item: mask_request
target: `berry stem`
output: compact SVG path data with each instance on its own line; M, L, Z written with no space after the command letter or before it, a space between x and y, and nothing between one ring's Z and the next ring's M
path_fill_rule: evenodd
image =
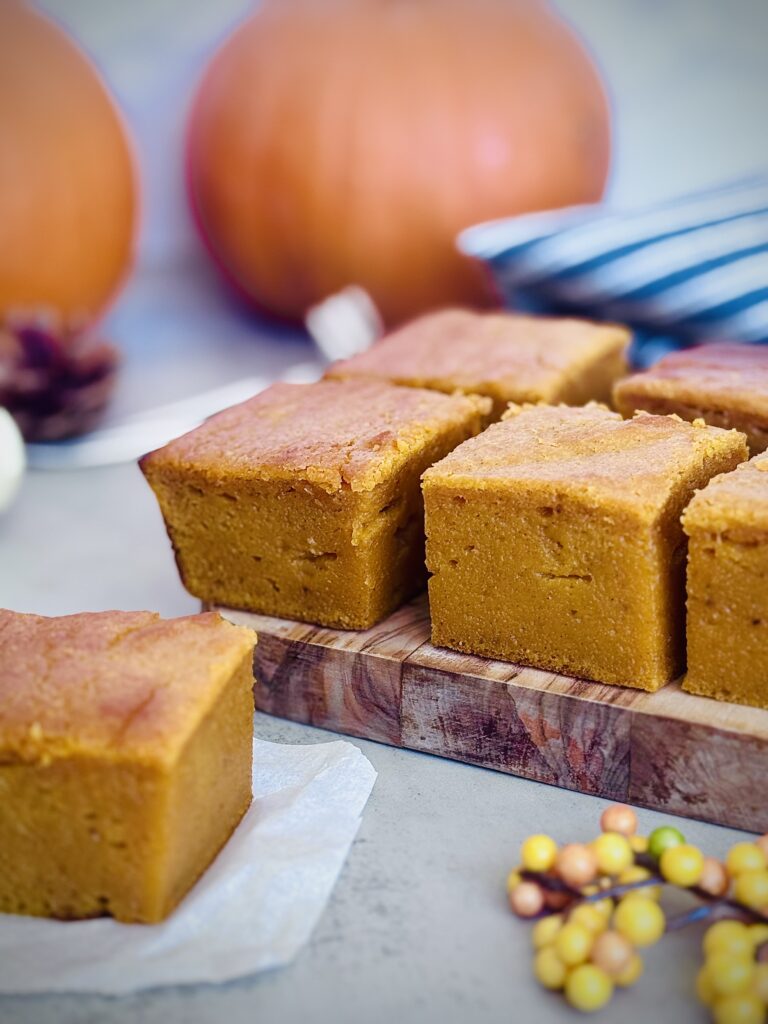
M652 873L647 879L612 886L587 895L568 885L561 880L544 873L525 870L520 872L522 879L535 882L545 891L565 893L572 898L564 910L547 909L538 914L538 918L549 916L556 913L568 913L575 905L601 901L608 898L615 899L634 891L649 887L671 884L659 874L653 861L646 857L638 857L636 862ZM700 899L703 904L686 913L667 920L666 931L673 931L707 918L738 917L756 923L768 923L768 916L735 900L724 897L716 897L697 887L690 887L685 890Z

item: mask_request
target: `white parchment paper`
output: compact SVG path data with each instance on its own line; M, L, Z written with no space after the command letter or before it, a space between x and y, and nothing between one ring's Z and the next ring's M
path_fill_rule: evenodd
M121 994L163 985L223 981L289 963L307 941L329 897L360 824L362 811L377 777L374 768L358 748L345 740L317 745L283 745L254 740L254 802L232 837L203 877L167 921L158 925L125 925L104 917L74 923L0 914L0 992L16 993L76 991Z

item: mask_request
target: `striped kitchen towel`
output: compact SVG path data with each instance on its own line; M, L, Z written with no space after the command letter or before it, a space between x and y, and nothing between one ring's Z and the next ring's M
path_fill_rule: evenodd
M602 204L532 214L482 224L462 232L457 242L462 251L487 263L504 300L512 307L545 312L582 315L628 323L635 330L632 357L638 365L647 365L671 349L714 340L768 343L768 174L624 214Z

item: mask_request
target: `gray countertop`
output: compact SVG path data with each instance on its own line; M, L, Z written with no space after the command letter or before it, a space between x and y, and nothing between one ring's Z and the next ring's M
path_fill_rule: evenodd
M525 835L544 830L563 840L588 839L596 832L602 801L496 773L367 742L358 743L380 773L358 837L312 940L289 968L225 985L163 990L120 999L78 996L0 998L0 1021L33 1024L202 1024L207 1021L342 1024L364 1022L551 1022L575 1019L558 998L541 992L532 980L528 929L506 910L503 882ZM178 106L194 77L189 66L246 4L241 0L212 5L138 0L129 5L78 0L47 0L47 5L78 32L104 65L136 125L142 159L146 156L149 226L142 237L140 268L108 319L106 329L125 349L125 366L112 417L252 373L276 375L312 354L299 334L266 327L233 306L192 243L172 174L156 152L180 122ZM631 204L747 172L766 156L761 120L768 81L764 47L768 32L768 6L760 0L723 5L715 0L616 0L569 0L559 5L587 37L610 80L618 118L613 196ZM181 588L156 506L135 465L76 472L27 474L18 502L0 521L0 606L51 614L107 608L154 608L167 615L190 613L197 605ZM619 994L600 1020L693 1022L707 1019L692 997L700 934L694 930L670 936L648 954L646 975L632 992ZM305 743L329 739L325 733L256 715L257 735L275 741ZM695 822L677 822L690 840L721 856L738 833ZM660 814L640 812L644 832L665 820ZM151 74L146 62L163 57Z

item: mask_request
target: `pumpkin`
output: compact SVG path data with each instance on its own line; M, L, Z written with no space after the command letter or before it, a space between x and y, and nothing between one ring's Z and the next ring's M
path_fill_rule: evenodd
M132 247L135 201L133 168L125 133L115 108L92 65L58 27L19 0L1 0L0 5L0 322L10 314L46 308L67 324L91 320L115 290L128 265Z
M482 270L455 249L456 232L482 220L600 199L609 166L609 112L597 72L569 28L539 0L265 0L214 56L203 77L191 113L188 136L188 185L195 218L211 253L233 283L262 308L287 319L299 319L308 307L349 283L368 289L389 325L444 303L485 304L493 300Z

